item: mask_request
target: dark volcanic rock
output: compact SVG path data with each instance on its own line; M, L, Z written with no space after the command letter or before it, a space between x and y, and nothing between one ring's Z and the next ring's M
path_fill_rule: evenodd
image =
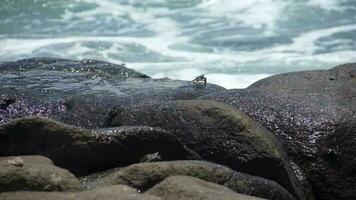
M46 200L50 199L57 200L117 200L160 200L161 198L154 196L146 194L140 194L135 190L129 187L120 185L111 186L100 188L94 190L78 192L12 192L0 193L0 199L3 200Z
M343 199L347 200L356 199L356 91L356 64L346 64L329 70L307 71L284 74L278 75L264 79L255 83L246 89L221 92L202 97L202 99L213 100L230 104L244 112L271 130L282 142L288 153L307 175L307 179L311 182L318 199L329 200Z
M135 164L118 170L105 173L105 177L100 180L98 185L111 185L122 184L131 186L142 191L145 191L153 187L160 182L170 176L189 176L198 178L203 180L222 185L238 193L261 197L274 200L292 200L294 199L292 195L277 183L258 177L252 176L232 170L230 168L220 165L203 161L172 161L170 162L159 162Z
M106 62L95 60L88 59L79 61L58 58L42 57L37 58L31 58L27 59L19 60L15 62L5 62L0 64L0 70L3 74L7 74L13 72L20 72L36 70L55 71L61 71L66 72L70 71L75 73L79 73L84 72L88 76L110 77L121 78L127 78L131 77L142 78L149 78L148 76L127 68L123 65L118 65Z
M13 120L0 126L0 156L19 155L43 155L53 160L56 165L67 169L77 175L83 175L125 165L139 162L144 155L157 152L161 155L162 160L170 160L199 158L196 154L185 147L173 134L158 128L142 127L122 127L103 129L82 129L66 125L49 119L38 117L29 117L25 118Z
M77 178L66 170L60 168L53 165L52 161L44 157L40 156L20 156L18 157L0 157L0 192L15 191L22 191L26 190L37 191L74 191L81 190L81 185Z
M227 188L217 184L201 180L197 178L185 176L172 176L167 178L160 183L154 186L153 188L146 192L146 194L150 194L164 198L164 199L179 200L183 199L188 200L195 200L199 199L210 200L216 200L220 199L229 200L263 200L263 199L236 193Z
M87 60L77 61L54 58L31 58L14 62L0 63L0 123L8 121L12 119L26 116L37 115L54 119L73 125L88 128L94 128L99 127L103 124L103 119L114 106L119 104L124 105L141 101L156 99L162 100L187 99L192 99L213 92L225 90L223 88L215 85L209 84L204 88L196 87L193 83L185 81L178 81L167 79L152 79L147 76L127 68L123 66L95 60Z
M231 106L213 101L209 101L187 100L188 101L180 101L144 103L130 106L118 106L111 112L107 122L107 126L136 125L140 125L156 127L160 127L170 131L183 141L183 143L196 152L205 160L209 160L232 167L235 170L273 180L285 187L293 194L302 198L296 178L289 164L289 161L278 141L273 134L246 115Z

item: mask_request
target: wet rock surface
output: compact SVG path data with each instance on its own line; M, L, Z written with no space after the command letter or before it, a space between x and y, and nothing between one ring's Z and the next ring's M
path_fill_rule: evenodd
M79 181L76 177L66 170L53 165L52 161L47 158L40 156L18 156L14 157L0 157L0 193L2 192L27 190L28 191L76 191L81 190L81 186Z
M312 185L318 199L334 200L339 199L351 200L356 198L356 161L355 157L356 151L356 64L346 64L329 70L307 71L276 75L257 82L245 89L225 91L204 96L200 99L213 100L232 105L250 116L273 132L281 141L287 152L301 169L296 168L297 171L304 172Z
M213 101L185 100L187 101L154 102L144 103L131 106L118 106L111 112L107 120L107 126L134 125L160 127L170 131L183 141L183 143L196 152L205 160L213 161L230 167L235 170L273 180L282 185L299 198L304 198L301 192L299 183L279 142L272 133L238 110L231 106Z
M197 178L185 176L172 176L167 178L160 183L156 185L145 193L154 195L159 196L165 199L179 200L181 199L192 200L197 199L216 200L220 199L229 200L263 200L263 199L236 193L231 190L220 185L205 181Z
M121 185L114 186L110 186L93 190L78 192L12 192L0 193L0 200L24 200L22 199L30 200L46 200L50 199L57 200L99 200L97 199L104 200L118 200L116 199L125 200L160 200L161 198L152 195L144 194L140 194L135 190L129 187Z
M37 115L54 119L73 125L88 128L94 128L102 126L103 120L109 111L115 106L119 104L123 105L155 99L163 100L186 99L193 99L212 92L225 90L222 87L210 84L207 84L203 89L190 82L166 79L152 79L145 75L127 68L123 65L119 65L95 60L86 60L78 61L55 58L30 58L13 62L0 63L0 124L12 119L26 116Z
M148 154L158 152L163 160L196 159L200 157L184 145L172 134L159 128L143 127L121 127L102 129L84 129L78 128L45 118L39 117L28 117L19 119L13 120L0 126L0 156L7 156L28 154L37 155L43 155L53 160L56 165L67 169L76 175L84 175L116 167L139 162L142 157Z
M179 175L195 177L207 181L222 185L238 193L246 194L275 200L290 200L294 198L289 192L278 184L272 181L258 177L252 176L232 170L232 169L218 164L201 161L171 161L167 162L158 162L134 164L127 167L106 173L99 181L98 185L110 185L121 184L128 185L142 191L146 191L166 178L170 176Z
M337 200L356 200L356 64L347 64L328 70L305 71L278 75L258 81L246 89L230 90L211 84L206 84L202 75L194 81L182 81L166 79L154 79L120 65L93 60L78 61L54 58L31 58L14 62L0 63L0 199L78 199L111 199L119 197L123 199L160 199L156 197L138 193L135 189L141 192L155 193L163 198L210 198L221 197L238 199L238 193L270 199L285 200L296 199L313 200L316 193L316 199ZM72 191L68 192L7 192L19 190L40 191ZM80 181L69 172L81 177Z

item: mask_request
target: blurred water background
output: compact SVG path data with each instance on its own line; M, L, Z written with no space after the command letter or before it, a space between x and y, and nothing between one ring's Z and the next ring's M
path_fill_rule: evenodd
M260 79L274 74L309 69L326 69L339 64L356 61L356 0L0 0L0 61L10 61L30 57L46 56L76 59L92 58L117 63L126 63L126 66L156 78L168 77L175 79L190 80L201 74L206 74L209 82L218 84L228 88L243 88Z

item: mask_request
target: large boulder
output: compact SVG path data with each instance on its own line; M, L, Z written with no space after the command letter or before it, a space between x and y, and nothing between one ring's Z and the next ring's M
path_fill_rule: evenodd
M0 193L0 199L3 200L46 200L50 199L57 200L99 200L97 199L104 200L160 200L161 198L152 195L144 194L140 194L135 190L129 187L121 185L114 185L116 186L111 186L100 188L94 190L78 192L12 192Z
M229 105L212 101L192 100L185 101L155 102L146 102L130 106L118 106L109 114L106 126L138 125L145 126L160 127L170 131L183 141L183 143L196 152L205 160L213 161L230 167L235 170L273 180L280 184L297 197L303 199L304 194L300 191L300 186L281 145L272 133L249 117L233 107Z
M180 140L172 134L159 128L143 127L120 127L104 129L82 129L63 124L59 122L45 118L39 117L29 117L25 118L13 120L0 126L0 156L23 155L43 155L53 160L56 165L67 169L77 175L84 175L95 172L139 162L141 158L147 154L159 152L162 160L171 160L200 158L196 154L183 145Z
M203 199L206 200L218 200L222 199L227 200L264 200L259 198L236 193L229 189L220 185L202 180L197 178L185 176L172 176L167 178L160 183L156 185L145 193L161 197L165 199L176 200L182 200L180 199L191 200Z
M79 61L59 58L43 57L39 57L37 58L29 58L16 61L12 62L6 62L0 63L0 69L3 74L8 74L14 72L19 72L37 70L59 71L66 72L70 71L75 73L86 72L88 76L113 77L118 78L118 79L134 77L139 78L149 78L147 75L137 72L131 69L126 68L124 64L119 65L111 63L95 60L90 59L86 59Z
M80 183L76 177L66 170L53 165L52 161L47 158L40 156L20 156L18 157L0 157L0 192L28 190L29 191L74 191L81 190L81 186Z
M275 182L261 178L234 171L230 168L218 164L201 161L168 161L164 162L158 162L134 164L124 168L108 172L105 173L101 178L97 179L97 183L92 185L101 186L121 184L128 185L142 191L146 191L166 178L170 176L180 175L185 176L192 176L207 181L222 185L238 193L246 194L275 200L293 200L294 198L288 191Z
M244 89L221 92L201 97L201 99L218 101L232 105L250 116L273 132L281 141L287 152L293 160L301 168L299 172L304 172L311 183L318 199L332 200L343 199L349 200L356 199L356 144L356 64L347 64L327 70L320 70L297 72L273 76L259 81Z
M54 58L32 58L13 62L0 63L0 124L12 119L27 116L38 115L55 119L68 124L86 128L94 128L101 127L104 118L113 107L118 104L125 105L137 102L155 99L163 100L188 99L193 99L211 92L221 91L225 88L211 84L207 84L206 87L197 87L193 82L164 79L152 79L147 76L133 70L127 68L123 65L119 65L95 60L85 60L79 61Z

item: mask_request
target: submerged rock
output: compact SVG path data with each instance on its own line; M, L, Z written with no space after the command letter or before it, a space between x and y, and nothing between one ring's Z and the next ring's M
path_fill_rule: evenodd
M46 200L50 199L57 200L99 200L97 199L104 200L118 200L116 199L123 200L160 200L161 198L152 195L144 194L140 194L135 190L129 187L121 185L114 185L116 186L111 186L100 188L93 190L78 192L12 192L0 193L0 199L3 200Z
M291 167L282 147L273 134L249 117L233 107L229 105L210 101L188 100L186 101L154 102L145 103L129 106L117 106L111 113L107 120L107 126L134 125L160 127L170 131L183 141L183 143L196 152L205 160L212 161L228 166L235 170L273 180L285 187L289 191L296 196L302 199L303 195L300 191L299 184Z
M172 134L159 128L143 127L121 127L102 129L83 129L70 126L46 118L36 117L28 117L11 121L0 126L0 156L6 156L30 154L35 155L43 155L53 160L56 165L67 169L77 175L84 175L95 172L139 162L142 157L148 154L158 152L161 156L162 160L172 160L200 158L195 153L182 144L180 140Z
M37 115L54 119L73 125L88 128L94 128L102 126L103 120L106 115L114 106L119 104L124 105L137 102L151 100L158 100L193 99L211 92L222 91L224 88L211 84L207 84L205 88L196 87L192 82L166 79L152 79L147 76L127 68L123 66L95 60L86 60L78 61L54 58L32 58L13 62L0 63L0 124L13 119L26 116ZM14 100L9 103L9 99Z
M74 191L81 190L81 186L79 180L73 175L66 170L60 168L53 165L52 161L44 157L40 156L21 156L17 157L0 157L0 192L27 190L32 191Z
M146 191L158 184L163 180L170 176L174 176L178 175L195 177L203 180L222 185L238 193L261 197L274 200L294 200L293 196L286 190L276 183L262 178L249 175L235 171L227 167L220 165L203 161L171 161L169 162L158 162L134 164L127 167L106 173L103 178L100 179L97 185L111 185L122 184L130 186L140 190L141 191Z
M307 178L300 176L303 182L309 180L318 199L332 200L343 199L347 200L356 199L356 158L356 64L347 64L327 70L315 70L276 75L256 82L246 89L226 91L204 96L200 99L213 100L229 104L244 112L271 130L281 141L287 152L293 159L296 164L295 169L300 174L305 173Z
M164 198L164 199L179 200L183 199L188 200L195 200L199 199L210 200L217 200L221 199L228 200L264 200L259 198L236 193L229 189L220 185L202 180L197 178L185 176L172 176L167 178L160 183L156 185L145 193L158 196Z

